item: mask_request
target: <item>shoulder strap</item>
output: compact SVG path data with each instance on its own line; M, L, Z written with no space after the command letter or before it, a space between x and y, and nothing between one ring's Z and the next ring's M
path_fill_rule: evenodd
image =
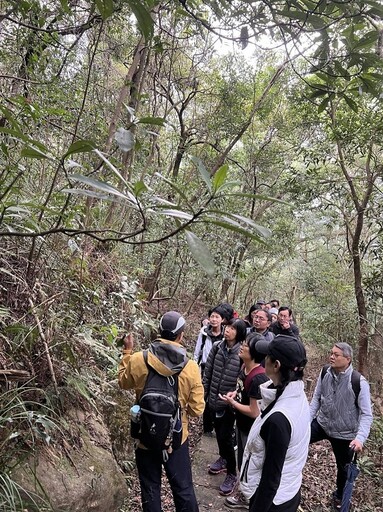
M331 365L329 364L327 364L323 366L321 373L321 379L322 381L327 371L330 367Z
M205 345L206 339L207 339L207 335L205 332L202 336L201 351L202 351Z
M263 374L265 373L265 369L260 365L261 366L256 367L246 376L244 382L244 386L247 393L249 390L251 380L257 375L259 374Z
M197 363L200 364L202 359L203 354L203 350L206 342L207 336L207 335L205 332L202 336L202 339L200 351Z
M351 382L352 388L354 392L355 396L355 403L357 406L358 397L360 392L361 384L360 386L361 375L357 370L353 370L351 377Z
M178 398L178 379L179 375L181 372L189 362L189 360L188 360L184 367L178 372L171 375L174 381L174 384L172 384L175 393ZM148 350L143 350L143 355L144 361L147 367L149 372L151 371L158 374L165 378L167 378L166 376L162 375L159 373L152 367L148 364ZM170 380L169 378L169 382L171 382Z

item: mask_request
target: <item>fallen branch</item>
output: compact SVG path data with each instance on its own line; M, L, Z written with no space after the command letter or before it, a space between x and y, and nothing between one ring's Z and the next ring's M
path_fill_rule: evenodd
M5 369L7 370L0 370L0 380L5 381L24 381L29 380L31 377L31 373L25 370Z

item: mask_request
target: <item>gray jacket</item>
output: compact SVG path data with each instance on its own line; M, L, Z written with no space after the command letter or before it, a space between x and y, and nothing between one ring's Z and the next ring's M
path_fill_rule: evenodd
M241 365L241 361L239 357L240 343L236 343L232 348L228 348L225 340L215 342L209 354L204 373L203 382L205 394L205 400L208 404L211 410L216 412L223 411L228 407L227 403L219 398L219 394L225 394L236 389L237 379Z
M318 379L312 400L310 404L310 416L311 420L316 417L319 424L329 437L340 439L351 440L355 438L363 444L366 440L369 434L373 418L371 405L369 384L362 375L360 379L360 391L356 405L355 400L355 394L352 388L351 377L353 369L352 364L343 372L335 373L330 366L322 379L320 374Z

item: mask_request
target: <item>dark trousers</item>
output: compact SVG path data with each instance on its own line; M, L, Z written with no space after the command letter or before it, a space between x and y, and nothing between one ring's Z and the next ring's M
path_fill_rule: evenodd
M269 512L296 512L299 506L301 498L301 494L300 489L297 494L290 500L282 504L278 505L272 504L268 511ZM257 491L250 500L249 512L257 512L259 511L251 506L254 504L256 495L258 491Z
M243 458L244 451L246 444L249 432L245 432L241 430L237 427L236 429L237 441L237 465L239 472L241 469Z
M326 439L330 441L337 465L337 476L336 480L337 488L336 495L340 500L342 497L343 491L347 477L347 471L346 464L351 462L353 454L349 446L351 440L338 439L328 436L314 417L311 424L311 433L310 444Z
M206 401L205 408L203 415L203 432L206 433L212 432L214 428L214 423L212 414L208 405L208 401L207 403Z
M223 416L214 418L215 431L219 450L219 454L227 463L227 473L229 474L236 475L236 460L232 434L235 420L235 415L231 408L226 408Z
M163 456L162 451L156 451L137 448L136 453L136 461L141 489L141 496L143 512L161 512L161 479L162 467L163 465L172 491L176 512L198 512L199 510L194 490L192 479L191 463L189 452L188 441L186 441L176 450L171 453L167 462L163 462Z

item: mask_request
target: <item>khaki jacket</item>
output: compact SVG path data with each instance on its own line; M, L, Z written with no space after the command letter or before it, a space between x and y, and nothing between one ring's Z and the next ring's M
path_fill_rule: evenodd
M180 358L184 359L182 365L185 364L178 378L178 392L179 400L182 410L182 420L183 430L182 443L188 438L188 415L195 417L202 415L205 406L204 397L204 391L199 368L196 362L187 359L185 349L178 343L159 338L156 342L158 346L166 349L168 353L172 352ZM148 373L148 369L145 363L142 351L134 353L130 350L123 350L123 357L120 363L118 377L119 386L123 389L135 389L137 400L140 396L145 384ZM173 375L179 368L179 364L171 365L168 360L161 361L156 355L149 351L148 354L148 364L162 375L167 376Z

